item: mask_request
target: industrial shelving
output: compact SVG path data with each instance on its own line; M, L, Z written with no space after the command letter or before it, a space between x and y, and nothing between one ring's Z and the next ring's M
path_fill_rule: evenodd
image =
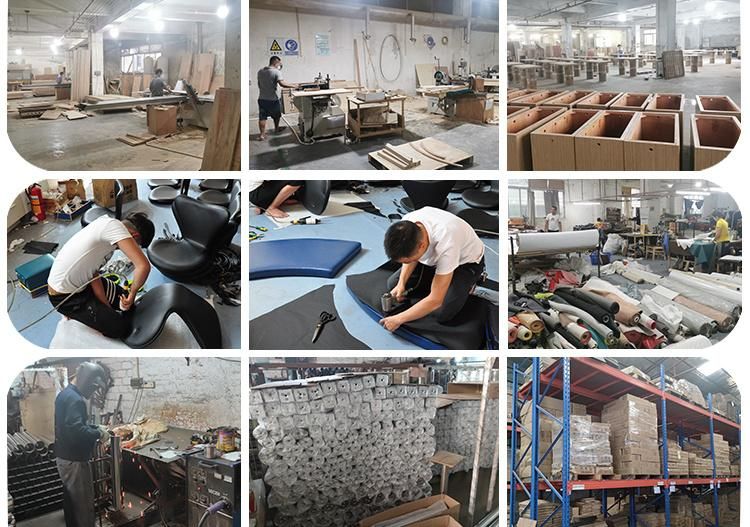
M740 444L740 425L714 412L711 393L707 398L708 408L703 408L666 391L664 365L660 369L659 387L635 378L597 359L582 357L560 358L542 371L539 358L533 358L531 379L522 385L523 374L514 363L512 375L512 421L510 427L510 464L509 509L511 526L515 526L527 509L532 520L536 520L539 527L549 525L556 513L561 515L559 524L563 527L571 527L571 494L577 491L600 491L604 517L608 516L607 490L617 490L629 494L629 527L637 527L637 497L642 489L648 489L656 497L640 509L661 500L667 527L671 527L670 508L671 494L689 489L699 489L701 496L712 494L713 518L708 518L693 510L710 527L720 527L719 508L719 490L722 484L731 485L735 492L740 484L740 477L721 477L717 476L713 437L713 433L721 433L731 444ZM571 404L573 398L583 401L588 410L595 410L627 393L657 402L661 443L663 473L660 478L636 479L570 480L570 444ZM668 463L667 428L678 430L679 445L693 444L689 436L701 433L711 433L711 448L707 449L704 457L712 460L712 478L669 478ZM539 452L539 420L541 414L553 420L561 427L547 451ZM539 468L558 441L562 441L561 480L554 480ZM556 418L541 406L543 398L553 396L561 397L563 402L563 418ZM540 496L548 493L557 506L546 518L539 518L538 504ZM520 415L522 406L531 400L531 431L521 424ZM517 469L526 456L530 456L531 466L530 481L523 481ZM517 453L521 433L530 436L532 441L523 452ZM523 510L519 510L518 493L523 492L528 498L529 504Z

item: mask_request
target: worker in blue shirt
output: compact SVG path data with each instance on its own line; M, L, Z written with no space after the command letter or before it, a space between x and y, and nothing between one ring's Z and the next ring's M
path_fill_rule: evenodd
M59 393L55 401L55 443L56 463L63 486L63 504L66 527L95 527L95 498L93 478L89 462L98 441L109 441L110 435L107 427L88 424L88 413L86 401L106 382L107 375L100 365L90 362L84 362L78 367L75 379Z

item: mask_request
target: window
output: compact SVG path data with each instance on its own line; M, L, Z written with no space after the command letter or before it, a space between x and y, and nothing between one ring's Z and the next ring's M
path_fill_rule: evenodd
M510 187L508 190L508 209L510 217L525 217L529 220L528 205L528 188Z
M161 44L155 45L146 45L135 48L123 49L121 59L121 71L125 73L141 73L152 74L152 71L144 71L147 58L152 58L155 64L162 54L161 49Z

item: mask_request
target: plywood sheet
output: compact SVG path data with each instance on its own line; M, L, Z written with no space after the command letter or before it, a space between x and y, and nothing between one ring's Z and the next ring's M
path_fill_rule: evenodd
M213 76L214 62L215 56L211 53L205 53L194 56L195 66L193 71L192 82L193 87L199 95L201 95L209 93Z
M181 55L180 62L178 77L178 80L184 80L189 81L191 77L192 70L193 58L192 54L186 53Z
M134 78L133 74L127 73L122 73L120 80L120 93L125 96L131 96L133 88Z
M467 165L471 164L473 159L473 155L434 138L426 138L420 140L391 147L405 157L420 161L420 164L412 170L434 170L443 169L451 165L451 163ZM402 170L402 168L381 155L381 149L368 153L369 160L375 165L388 170ZM443 156L446 162L439 161L423 154L422 150L425 146L431 151Z
M46 111L38 118L41 120L56 120L61 116L63 112L61 110L57 109L51 109Z
M222 88L217 90L214 102L213 117L206 140L201 170L212 171L225 171L232 170L237 165L236 158L240 136L241 91L232 89Z
M435 82L434 76L435 68L434 64L415 64L416 74L419 87L433 85Z

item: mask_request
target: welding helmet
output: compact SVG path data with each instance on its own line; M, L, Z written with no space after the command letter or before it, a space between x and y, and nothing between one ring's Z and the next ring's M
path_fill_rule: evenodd
M103 368L98 364L91 362L83 362L77 369L75 384L81 394L84 398L88 399L101 387L105 385L106 374Z

